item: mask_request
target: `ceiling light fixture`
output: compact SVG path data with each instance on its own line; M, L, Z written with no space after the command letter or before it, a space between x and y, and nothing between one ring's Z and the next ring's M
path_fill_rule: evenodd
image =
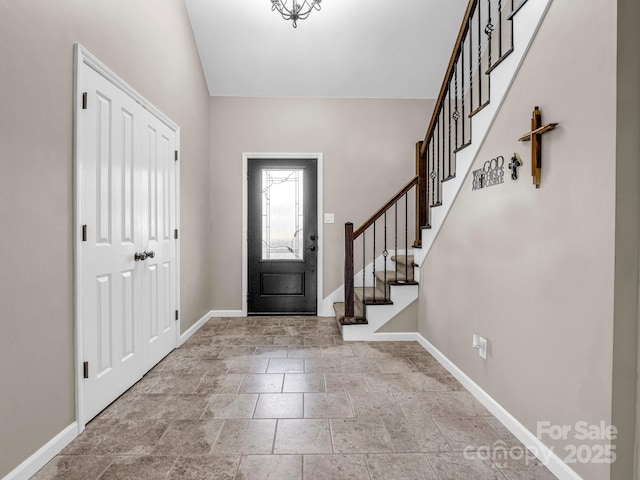
M297 28L297 21L306 19L313 9L320 11L321 9L321 0L303 0L301 4L296 0L271 0L272 4L272 11L277 10L285 20L291 20L294 28Z

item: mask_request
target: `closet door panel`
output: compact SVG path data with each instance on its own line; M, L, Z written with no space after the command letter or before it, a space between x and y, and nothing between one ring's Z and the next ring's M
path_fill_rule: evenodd
M82 142L78 152L80 196L80 223L85 224L86 239L78 244L80 270L79 291L82 295L80 317L83 324L83 354L88 378L83 380L85 418L90 419L126 390L141 377L143 361L141 325L137 322L141 309L137 294L142 270L133 259L139 235L135 218L137 198L135 181L136 143L136 117L139 106L105 78L93 71L86 72L87 106L78 122Z
M143 157L147 165L145 184L148 190L143 208L147 229L143 234L145 238L145 250L153 254L145 262L148 272L142 279L144 290L148 292L146 305L143 309L144 325L150 325L145 331L145 368L150 368L163 358L176 345L177 325L175 313L177 309L176 280L176 243L173 233L176 226L176 163L175 158L176 138L175 133L155 117L149 115L145 120L144 129L146 133L145 150Z

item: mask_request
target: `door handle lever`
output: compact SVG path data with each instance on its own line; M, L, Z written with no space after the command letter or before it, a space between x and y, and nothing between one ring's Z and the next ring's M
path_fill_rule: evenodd
M137 261L144 261L147 257L147 252L139 253L136 252L134 255L134 260Z
M153 251L144 251L144 253L146 256L146 258L155 258L155 252Z

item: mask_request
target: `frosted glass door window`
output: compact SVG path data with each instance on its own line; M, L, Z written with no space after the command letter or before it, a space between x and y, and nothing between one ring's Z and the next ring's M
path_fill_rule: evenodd
M303 231L304 220L303 209L303 169L298 169L262 169L262 260L304 260Z

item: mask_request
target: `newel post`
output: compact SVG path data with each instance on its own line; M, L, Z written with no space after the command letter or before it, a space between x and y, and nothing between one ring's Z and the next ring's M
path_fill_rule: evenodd
M415 227L416 229L414 247L421 247L421 234L422 228L428 227L427 193L427 161L426 154L421 154L423 141L416 142L416 175L418 178L416 193L416 210L415 208L416 218Z
M344 277L345 299L345 317L347 318L355 316L354 307L354 230L353 223L347 222L345 225L345 260Z

